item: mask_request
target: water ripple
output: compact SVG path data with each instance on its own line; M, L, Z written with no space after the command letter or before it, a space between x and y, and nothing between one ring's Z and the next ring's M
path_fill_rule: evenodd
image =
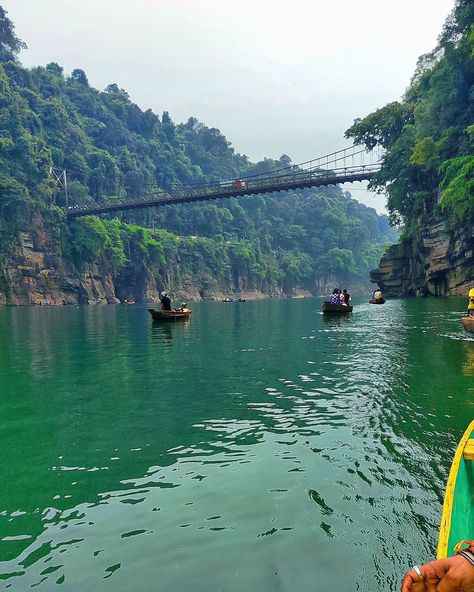
M327 319L319 314L319 300L248 302L243 308L207 303L193 305L193 322L185 326L151 327L146 311L137 307L109 307L53 311L0 311L4 339L0 375L7 396L1 399L3 495L0 510L1 578L8 590L22 591L32 586L47 590L58 584L66 591L93 589L127 592L140 580L143 591L187 588L191 579L196 592L211 590L313 590L315 578L322 589L355 589L365 592L396 588L405 567L433 556L444 484L455 441L472 414L472 376L474 372L472 341L461 332L455 301L390 301L383 308L360 303L349 318ZM340 568L340 553L350 554L354 567L350 574Z

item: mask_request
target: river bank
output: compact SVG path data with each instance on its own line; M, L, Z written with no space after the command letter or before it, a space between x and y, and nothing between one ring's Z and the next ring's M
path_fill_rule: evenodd
M337 286L346 287L352 295L368 295L373 289L369 282L344 281L330 274L326 278L316 278L310 287L296 287L285 293L282 286L260 282L260 286L251 277L243 276L217 279L209 269L202 267L200 274L188 275L181 269L183 261L176 261L176 265L163 268L159 275L153 275L146 269L139 270L133 275L115 275L106 271L99 262L83 263L80 270L74 269L65 257L58 253L57 243L48 231L44 230L38 222L38 229L33 233L21 232L20 239L21 243L15 254L7 259L0 281L0 306L48 305L53 306L87 304L117 304L131 298L137 302L159 303L159 292L166 290L177 301L221 300L229 296L251 300L273 298L326 296Z

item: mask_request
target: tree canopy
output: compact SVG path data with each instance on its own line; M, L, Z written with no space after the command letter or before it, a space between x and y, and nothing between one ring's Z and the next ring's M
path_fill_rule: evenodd
M78 205L100 203L169 190L177 185L216 182L274 170L291 164L291 159L284 153L279 160L266 159L256 164L237 152L221 131L191 117L184 123L175 124L168 110L158 116L149 109L144 111L131 101L127 91L112 83L103 92L91 87L84 70L74 69L69 76L56 62L30 69L21 67L16 55L23 45L15 36L13 26L2 9L0 16L8 30L0 64L0 256L9 253L17 242L20 230L28 229L33 215L41 215L59 237L57 226L63 223L64 193L49 173L52 167L67 170L69 201ZM165 266L179 268L178 281L188 272L197 282L202 275L211 273L236 284L291 289L298 285L310 286L320 278L338 276L347 281L365 279L370 268L375 266L386 243L395 240L386 218L357 202L337 187L272 196L235 199L122 214L115 220L84 219L72 225L57 247L79 272L83 263L95 258L112 274L135 273L146 268L165 275Z
M370 183L374 189L388 192L388 205L392 221L404 226L407 237L415 232L419 219L446 218L452 225L461 220L468 220L474 213L474 199L472 175L474 160L474 5L471 0L458 0L445 24L437 46L432 52L419 58L416 71L402 101L390 103L362 119L357 119L346 132L346 137L371 149L377 146L384 148L383 167Z
M17 37L14 31L14 26L11 20L7 17L7 13L1 5L0 7L0 61L4 61L14 59L21 49L26 48L26 44Z

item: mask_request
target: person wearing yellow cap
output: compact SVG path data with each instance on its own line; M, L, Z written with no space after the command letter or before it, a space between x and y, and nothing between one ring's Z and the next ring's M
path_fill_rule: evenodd
M471 288L469 292L469 300L468 304L467 315L470 317L474 317L474 288Z

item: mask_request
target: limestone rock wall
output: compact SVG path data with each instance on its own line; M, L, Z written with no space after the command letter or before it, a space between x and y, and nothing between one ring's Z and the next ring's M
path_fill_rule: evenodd
M391 297L416 296L439 296L466 295L474 285L474 226L471 222L450 231L440 222L427 226L416 240L406 241L392 246L382 258L378 268L371 272L371 280L379 285L384 295Z
M182 271L179 260L176 265L162 271L162 277L149 277L147 272L138 268L134 271L127 270L115 277L105 272L99 263L83 264L79 274L60 253L61 239L46 227L41 217L33 218L30 230L21 233L17 249L0 268L0 305L42 305L116 303L132 298L138 302L159 302L159 292L164 289L170 293L174 301L219 300L227 296L241 297L248 299L293 296L299 297L314 296L325 296L331 293L334 287L346 288L353 296L367 294L370 290L369 284L342 283L332 276L315 280L311 286L296 287L291 294L284 294L282 287L269 286L263 282L252 283L245 278L216 278L204 267L199 275L199 286L190 275ZM437 241L436 236L432 241L439 258L443 261L443 241ZM463 253L463 245L456 245L457 252ZM395 259L387 265L395 266ZM388 270L388 276L394 271Z
M78 292L78 298L80 303L95 304L120 303L120 301L115 295L115 285L111 276L102 272L97 264L88 264L81 275L80 285Z
M97 265L87 265L79 278L57 251L59 242L44 229L40 216L33 221L31 232L21 232L20 243L15 251L7 260L0 278L0 305L50 305L88 303L107 303L120 302L115 296L115 288L111 276L103 274Z
M122 276L114 277L103 270L98 263L83 264L81 274L77 273L57 251L59 242L49 235L42 225L42 221L38 218L33 225L34 231L21 233L19 246L14 254L10 256L0 278L0 305L50 305L73 304L97 304L118 303L132 297L138 302L159 302L159 292L164 289L168 291L174 301L220 300L228 296L241 297L247 299L293 296L297 297L326 296L339 284L335 276L318 280L309 288L295 288L292 294L285 294L281 289L262 284L250 285L243 279L234 284L232 279L218 279L205 272L200 276L200 285L196 285L192 280L177 269L169 269L159 278L149 277L144 273L137 272L134 276ZM369 292L369 285L347 283L339 287L347 288L352 295L365 294Z

